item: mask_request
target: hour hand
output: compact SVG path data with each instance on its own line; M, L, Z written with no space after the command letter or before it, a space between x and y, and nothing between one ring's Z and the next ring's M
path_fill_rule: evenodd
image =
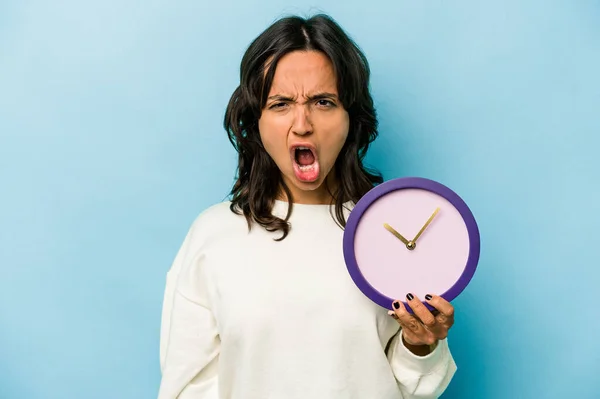
M385 223L384 222L384 227L401 241L406 245L408 246L409 245L409 241L405 238L398 232L392 227L389 224Z

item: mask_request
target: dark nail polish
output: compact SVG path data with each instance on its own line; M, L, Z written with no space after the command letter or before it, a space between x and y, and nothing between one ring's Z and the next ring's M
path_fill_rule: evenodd
M410 293L408 294L407 295L407 299L410 300L414 299L414 296Z
M428 293L425 297L426 300L431 300L432 298L433 297L429 294Z
M399 301L398 303L397 301L393 303L393 305L395 309L399 309L400 303L399 305Z

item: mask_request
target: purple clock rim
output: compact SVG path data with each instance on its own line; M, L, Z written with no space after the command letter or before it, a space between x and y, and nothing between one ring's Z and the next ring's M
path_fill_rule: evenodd
M471 210L463 199L455 192L443 184L433 180L421 177L401 177L392 179L380 184L369 191L359 200L350 214L345 228L343 240L343 253L348 271L356 286L370 299L383 308L390 309L394 300L400 300L406 304L406 301L399 298L391 298L375 289L365 278L359 268L354 251L354 241L357 228L360 220L365 211L379 198L393 191L401 189L422 189L438 194L450 202L458 211L466 225L469 239L469 252L466 265L461 275L454 284L445 292L440 294L441 297L450 302L463 292L475 274L480 254L480 234L477 222ZM426 307L431 310L434 308L425 302ZM410 307L405 306L409 312L413 312Z

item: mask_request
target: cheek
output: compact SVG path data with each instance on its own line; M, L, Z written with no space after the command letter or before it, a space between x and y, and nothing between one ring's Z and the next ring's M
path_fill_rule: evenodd
M334 124L332 124L329 130L330 134L326 136L327 138L327 148L331 148L330 157L335 161L340 151L345 143L348 136L349 130L349 120L347 114L337 120Z
M287 155L287 145L286 141L287 131L285 124L283 121L272 118L265 117L258 120L258 126L261 140L265 149L273 159L277 159Z
M267 153L280 168L284 168L288 159L289 161L289 154L287 142L287 135L289 127L284 118L272 118L266 117L258 120L258 129L260 133L260 138Z

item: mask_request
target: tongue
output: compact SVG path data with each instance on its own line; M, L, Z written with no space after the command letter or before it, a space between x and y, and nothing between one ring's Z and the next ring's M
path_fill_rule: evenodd
M309 165L313 164L315 160L314 156L310 150L306 150L302 149L304 150L298 150L297 153L297 162L301 165Z

